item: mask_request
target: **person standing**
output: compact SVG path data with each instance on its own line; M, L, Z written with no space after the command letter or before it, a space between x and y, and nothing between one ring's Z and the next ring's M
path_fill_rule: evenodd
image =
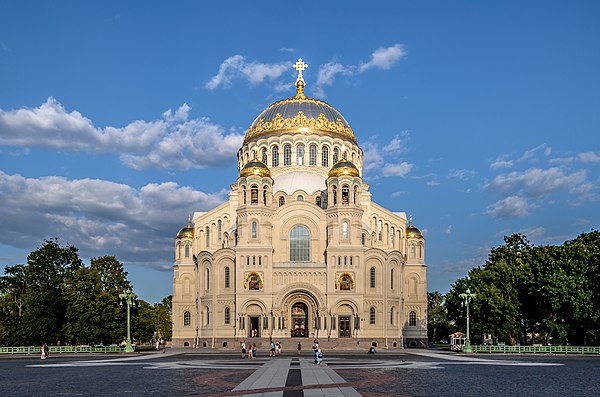
M254 358L256 358L257 350L256 343L253 343L252 346L252 353Z
M45 343L43 343L40 348L41 353L41 357L40 357L42 360L46 359L45 350Z
M299 341L297 347L298 354L301 354L301 348L302 350L301 344Z
M242 341L241 346L241 357L242 359L246 358L246 345L245 341Z
M321 365L323 360L323 356L322 351L320 348L318 348L315 355L316 356L315 361L318 365Z

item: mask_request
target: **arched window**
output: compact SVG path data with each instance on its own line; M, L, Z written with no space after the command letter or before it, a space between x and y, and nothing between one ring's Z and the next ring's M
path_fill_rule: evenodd
M361 236L361 242L364 247L366 244L366 235L363 233Z
M304 145L302 144L298 144L297 147L297 165L303 165L304 159Z
M394 309L393 306L390 310L390 325L394 325Z
M389 240L390 245L393 249L395 242L395 228L392 226L390 229L390 233Z
M419 245L419 258L422 259L423 257L423 247L420 243Z
M288 166L291 165L291 145L289 144L285 144L284 147L284 166Z
M267 150L266 148L262 148L262 161L266 166L267 164Z
M372 325L376 324L375 323L376 315L376 311L374 307L372 307L370 308L369 317L369 323Z
M315 204L320 207L321 207L321 197L319 196L318 195L315 199Z
M416 326L417 324L417 315L415 311L411 311L409 315L409 326Z
M338 148L334 148L333 155L333 164L335 165L339 160L339 150Z
M376 286L376 271L375 267L371 267L370 270L370 288L375 288Z
M357 205L359 204L358 199L358 186L356 186L354 187L353 204Z
M279 207L283 206L285 203L285 199L282 195L280 198L279 196L278 203Z
M230 288L230 269L227 265L224 270L224 287L226 288Z
M222 221L220 220L218 220L217 225L218 240L221 241L222 239Z
M306 262L310 260L310 234L309 229L305 226L299 225L291 229L290 234L290 262Z
M247 203L246 188L245 186L242 186L241 191L243 205Z
M251 186L251 204L258 204L258 188L256 185L252 185L254 186Z
M206 241L206 246L207 248L210 247L210 227L208 226L207 225L205 229Z
M317 158L317 147L315 144L311 144L309 148L309 165L314 166L316 166Z
M273 146L272 149L272 157L271 162L272 160L272 166L275 167L279 166L279 153L278 146Z
M224 312L224 323L226 324L230 324L230 309L229 307L225 307Z
M208 290L210 289L210 269L206 269L205 276L206 277L205 282L205 289Z
M256 239L257 237L257 223L256 221L252 221L251 226L251 237L252 239Z
M342 188L342 204L347 205L349 204L349 188L347 185L343 185Z
M337 203L337 190L336 186L333 186L332 188L333 204L334 205L338 204Z
M267 190L268 190L266 186L263 189L263 204L266 205L267 203Z
M322 149L322 166L324 167L328 167L329 165L329 149L327 146L323 146Z
M383 233L383 223L380 219L378 222L378 240L381 241L382 241Z
M189 245L185 245L185 257L188 258L189 258L190 254L190 247Z
M411 243L410 248L410 258L415 258L415 244L413 243Z
M206 308L206 324L209 325L210 323L210 310L207 306Z
M189 311L185 311L183 315L183 325L186 326L190 326L191 324L191 314Z
M348 151L344 151L343 155L343 159L346 160L348 159Z
M395 270L396 269L391 269L390 283L390 287L393 291L394 287Z
M344 221L342 224L342 239L347 240L348 238L348 222Z

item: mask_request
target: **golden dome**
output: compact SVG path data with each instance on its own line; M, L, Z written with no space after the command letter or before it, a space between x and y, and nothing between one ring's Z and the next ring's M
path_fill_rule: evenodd
M345 176L345 175L353 177L360 177L359 171L355 165L352 162L344 160L340 160L331 169L328 174L328 177L334 177Z
M244 139L244 144L257 138L287 132L305 134L320 133L348 139L357 144L356 138L349 124L345 119L335 108L323 101L307 97L304 93L305 84L301 72L308 66L300 59L294 66L299 72L296 84L297 89L295 96L275 102L269 106L257 117L249 128Z
M410 220L409 225L406 229L406 234L408 238L423 238L422 234L418 228L412 225L412 215L410 215Z
M267 166L263 163L257 160L254 160L247 163L240 171L239 177L244 178L255 175L262 177L267 177L272 178L271 172Z
M183 228L179 231L177 235L177 239L186 238L193 238L194 236L194 230L192 226L191 225L191 218L188 214L188 222L187 226Z

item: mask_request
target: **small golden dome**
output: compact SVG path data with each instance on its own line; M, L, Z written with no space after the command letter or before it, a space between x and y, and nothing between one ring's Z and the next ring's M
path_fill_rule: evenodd
M267 166L263 163L257 160L254 160L247 163L240 171L239 176L243 178L249 177L254 175L262 177L267 177L272 178L271 172Z
M422 234L418 228L412 225L412 215L410 215L410 218L409 225L406 229L406 234L408 238L423 238Z
M194 236L194 230L192 226L191 225L191 218L188 214L188 222L187 226L183 228L179 231L177 235L177 239L188 238L193 238Z
M344 160L340 160L334 165L329 172L328 177L338 177L347 175L353 177L360 177L359 171L355 165L352 162Z

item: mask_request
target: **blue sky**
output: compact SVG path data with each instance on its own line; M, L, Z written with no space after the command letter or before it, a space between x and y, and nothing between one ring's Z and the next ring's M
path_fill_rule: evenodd
M452 282L485 261L490 248L501 244L503 236L521 231L536 245L559 244L598 227L600 220L600 50L600 1L524 1L257 2L132 2L112 1L0 2L0 266L20 263L47 238L55 236L78 247L83 259L112 254L125 263L138 295L152 303L171 293L174 236L186 222L188 212L208 210L224 200L237 175L235 154L249 125L267 104L294 94L295 71L290 66L301 56L310 66L304 73L307 94L328 101L348 119L365 153L364 179L370 184L374 201L394 211L407 211L427 238L428 290L448 291Z

